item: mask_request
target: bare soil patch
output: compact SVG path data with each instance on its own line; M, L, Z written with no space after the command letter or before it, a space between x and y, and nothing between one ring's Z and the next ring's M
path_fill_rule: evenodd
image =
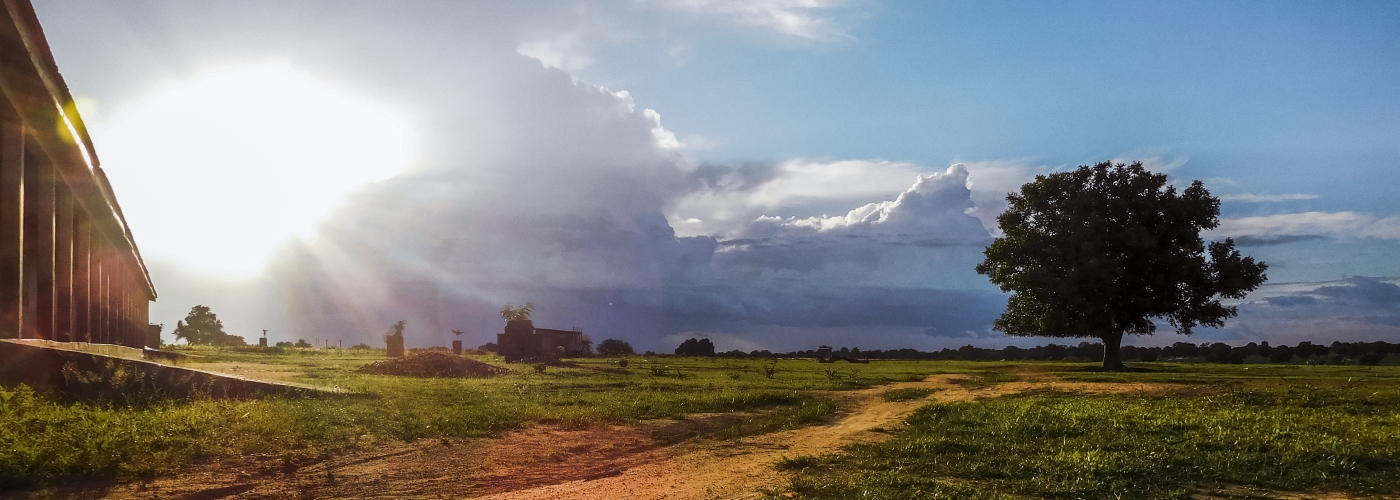
M546 427L530 429L513 433L491 443L483 451L484 459L473 480L473 492L486 495L568 482L593 480L620 475L623 471L646 464L666 460L666 456L645 432L630 426L609 426L578 430L570 430Z
M510 370L471 359L447 353L428 351L368 364L360 368L359 372L371 374L420 377L486 378L507 373Z

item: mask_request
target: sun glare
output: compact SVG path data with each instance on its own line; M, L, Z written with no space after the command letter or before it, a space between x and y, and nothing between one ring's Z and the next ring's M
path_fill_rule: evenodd
M188 267L229 276L249 275L261 271L274 251L294 237L307 235L355 190L405 170L413 159L413 128L399 112L368 97L338 87L286 65L264 64L224 67L160 86L115 113L110 120L92 126L99 156L121 200L125 214L147 257L169 259Z

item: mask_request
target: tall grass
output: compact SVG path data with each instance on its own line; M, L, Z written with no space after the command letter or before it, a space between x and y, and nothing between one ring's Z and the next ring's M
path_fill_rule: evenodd
M965 403L930 404L908 418L909 430L884 443L859 446L792 475L792 488L814 498L993 498L1024 496L1051 498L1188 498L1199 486L1238 485L1281 490L1336 490L1358 493L1393 493L1400 490L1400 395L1393 389L1386 391L1292 387L1279 390L1254 390L1203 397L1167 396L1095 396L1060 393L1041 393Z

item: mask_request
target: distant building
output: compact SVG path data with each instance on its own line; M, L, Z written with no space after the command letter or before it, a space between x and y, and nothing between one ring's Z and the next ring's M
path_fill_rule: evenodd
M25 0L0 1L0 338L115 344L139 348L153 343L148 333L148 306L157 296L136 244L71 96L57 68L32 6Z
M506 362L514 362L519 360L533 358L578 356L586 354L588 349L588 337L580 330L563 330L534 328L531 320L508 320L504 333L497 334L497 352L505 357Z

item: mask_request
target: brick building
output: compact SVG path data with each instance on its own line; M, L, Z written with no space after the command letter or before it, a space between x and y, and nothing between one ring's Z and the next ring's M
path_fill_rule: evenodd
M60 75L33 9L27 0L0 0L0 338L87 342L143 347L148 341L148 305L157 295L139 252L68 89Z
M509 362L533 358L577 356L587 354L589 338L580 330L562 330L534 328L531 320L512 320L507 322L505 332L497 335L497 351Z

